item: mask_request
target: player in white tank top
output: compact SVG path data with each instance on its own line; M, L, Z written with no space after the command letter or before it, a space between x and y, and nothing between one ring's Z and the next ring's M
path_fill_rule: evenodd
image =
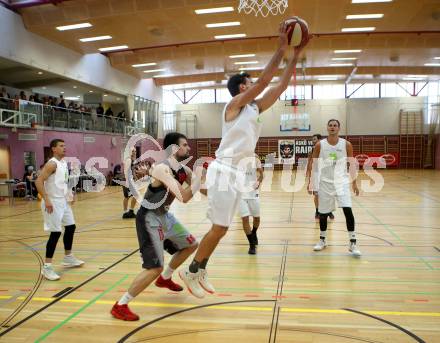
M313 159L312 157L314 148L312 148L308 155L307 171L306 175L309 181L308 182L308 186L307 188L310 195L313 195L315 207L315 220L319 222L319 213L318 209L319 205L318 193L317 191L313 191L310 186L311 174ZM321 140L322 140L322 136L319 134L314 134L312 137L312 142L314 146ZM330 212L329 216L330 220L334 220L334 216L332 212Z
M54 270L52 266L52 260L59 237L60 238L63 225L65 228L63 240L65 249L65 256L62 264L66 267L78 267L85 263L71 254L74 234L76 228L72 210L68 202L74 201L71 189L69 189L69 174L66 161L63 159L65 155L65 144L63 140L59 139L54 139L50 144L53 156L44 166L38 178L35 183L38 190L43 199L41 205L42 212L44 220L44 230L50 233L46 248L45 262L42 271L43 276L47 279L53 281L58 280L60 277Z
M332 119L327 123L328 138L322 140L316 144L312 156L314 160L313 166L314 170L313 177L313 190L318 190L320 225L320 240L314 248L315 251L322 251L327 245L326 241L327 229L327 218L331 212L335 210L335 201L337 201L339 207L343 209L346 220L347 229L349 237L349 250L353 256L357 257L362 256L356 244L355 225L355 221L352 210L350 188L350 179L347 170L347 163L353 164L353 148L351 143L339 137L340 125L338 120ZM358 197L359 193L354 173L352 176L352 185L353 191ZM350 169L352 172L353 165Z
M245 177L244 172L248 159L252 159L261 130L261 114L275 103L279 97L286 89L295 70L300 53L307 44L310 38L306 39L301 46L296 47L280 79L279 84L265 92L261 98L256 99L268 86L276 72L281 61L288 47L288 35L291 29L284 22L280 23L278 48L256 82L252 83L249 74L243 73L232 76L228 81L228 88L233 98L225 107L222 116L222 139L216 154L216 160L208 167L206 182L208 198L208 217L213 224L211 229L205 236L200 244L193 261L188 269L182 271L180 275L192 294L198 297L203 297L204 293L199 284L207 284L206 263L219 242L226 232L232 221L241 198L241 186L244 182Z
M258 155L255 155L254 161L248 164L248 167L245 174L245 186L251 190L243 193L242 194L239 207L240 211L240 216L242 220L243 229L249 242L248 254L252 255L256 254L256 248L258 245L257 231L260 224L260 207L259 188L263 179L263 169ZM253 217L252 230L250 224L250 217Z

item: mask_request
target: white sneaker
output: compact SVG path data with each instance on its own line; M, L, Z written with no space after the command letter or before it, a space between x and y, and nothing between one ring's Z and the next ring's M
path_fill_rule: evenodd
M203 289L207 292L211 294L213 294L215 293L215 289L208 279L208 275L206 271L207 270L201 269L199 271L199 282Z
M60 279L60 277L54 270L52 266L43 266L41 273L47 280L54 281Z
M68 255L70 256L64 256L64 258L62 264L63 266L68 267L78 267L84 264L84 261L82 261L78 259L74 256L72 255Z
M354 257L360 257L362 255L356 244L351 242L349 246L349 250Z
M179 275L182 280L185 284L191 294L198 298L204 298L205 294L203 290L200 286L199 279L200 271L197 273L193 273L189 272L188 268L179 271Z
M313 250L316 251L320 251L324 249L327 245L326 241L322 239L320 239L320 241L314 246Z

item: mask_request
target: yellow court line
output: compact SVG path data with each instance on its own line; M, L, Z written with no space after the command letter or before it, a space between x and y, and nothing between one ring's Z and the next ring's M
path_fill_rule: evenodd
M339 309L326 309L304 308L299 308L281 307L281 312L292 313L311 313L334 314L353 314L353 312ZM440 317L440 312L415 312L393 311L362 311L365 313L373 315L407 316L422 317ZM259 312L263 311L268 312L273 311L273 307L242 306L216 305L206 307L206 309L244 311L255 311ZM190 308L200 306L196 304L185 304L167 303L145 302L138 302L134 301L130 304L134 306L165 308ZM81 304L90 302L89 300L79 299L61 299L60 303L76 303ZM34 297L31 301L42 302L51 302L56 298L40 297ZM113 305L115 301L99 300L95 304L108 305ZM0 299L11 299L13 296L0 296ZM26 298L22 296L15 299L17 300L23 300Z

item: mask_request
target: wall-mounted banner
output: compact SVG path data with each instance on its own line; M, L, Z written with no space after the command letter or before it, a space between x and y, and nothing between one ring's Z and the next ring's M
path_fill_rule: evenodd
M377 162L378 160L376 159L380 159L380 166L384 162L387 168L388 167L398 167L400 162L399 155L399 153L395 152L397 153L384 153L386 154L378 153L363 153L355 156L355 157L359 163L360 166L362 167L366 161L368 161L367 163L374 167L379 167ZM371 161L367 160L371 159Z
M279 140L278 143L278 163L281 164L294 164L295 162L295 140L292 140L286 139L284 140Z
M293 139L278 140L278 164L297 164L298 159L303 158L307 158L309 154L313 148L313 143L311 139L301 139L297 140Z

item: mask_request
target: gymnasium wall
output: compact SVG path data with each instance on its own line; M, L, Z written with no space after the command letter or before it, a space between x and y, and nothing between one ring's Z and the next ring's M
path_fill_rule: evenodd
M109 169L113 170L112 164L121 164L121 151L125 145L121 135L82 133L59 131L50 131L26 129L19 129L15 132L8 128L0 128L0 147L9 147L10 153L12 177L22 179L24 172L24 152L35 152L36 166L37 170L40 165L44 163L44 147L47 147L52 139L60 138L66 141L66 156L73 157L77 157L84 166L90 157L105 157L108 161L108 167L104 168L97 165L94 166L106 176ZM24 137L19 134L30 134L34 137ZM23 138L35 138L32 140L23 140ZM112 143L112 136L114 140L114 146Z
M435 168L439 170L440 170L440 134L436 135L436 142L435 159Z
M399 113L400 109L411 110L424 110L426 97L405 97L403 98L357 99L307 100L304 107L298 107L298 113L307 112L310 116L311 131L290 131L286 132L280 131L280 114L293 113L293 107L285 106L285 101L279 101L270 109L263 113L263 127L261 137L296 136L307 136L316 133L326 135L326 124L329 119L334 118L341 121L341 135L394 135L399 134ZM177 110L184 114L193 114L197 116L197 138L221 138L221 114L225 104L187 104L177 106Z
M113 92L125 95L132 94L160 102L163 94L161 88L155 86L151 78L141 80L113 68L108 60L104 55L99 53L83 55L79 53L52 42L42 37L27 31L19 15L0 6L0 35L1 39L0 50L0 56L27 65L39 68L48 72L56 74L66 78L88 84Z

